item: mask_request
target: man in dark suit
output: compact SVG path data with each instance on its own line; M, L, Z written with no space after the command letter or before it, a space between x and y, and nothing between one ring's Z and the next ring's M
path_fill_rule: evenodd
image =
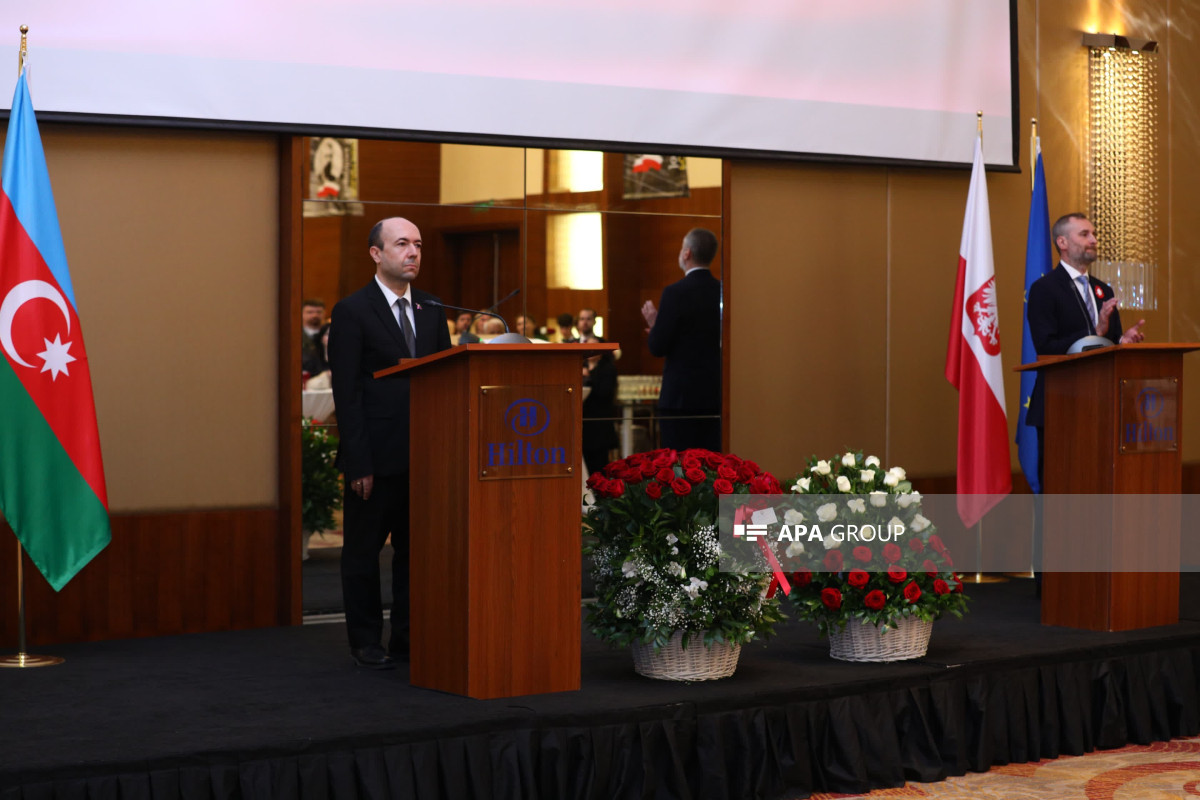
M301 314L302 322L301 350L302 360L302 371L313 377L329 368L325 356L325 350L321 338L324 328L325 305L322 301L315 299L308 299L302 302Z
M1060 257L1060 265L1032 284L1027 301L1027 314L1033 344L1039 356L1065 354L1075 341L1089 335L1102 336L1117 344L1140 342L1144 337L1140 329L1144 318L1127 330L1123 329L1113 290L1109 285L1088 274L1090 266L1097 260L1097 239L1094 227L1083 213L1070 213L1058 219L1052 229L1053 240ZM1040 428L1044 420L1044 389L1039 375L1031 400L1026 423Z
M1088 274L1090 266L1097 260L1097 239L1094 226L1083 213L1070 213L1058 219L1052 229L1052 238L1061 260L1058 266L1032 284L1028 294L1026 311L1033 343L1039 356L1065 354L1075 341L1089 335L1099 335L1119 344L1141 342L1144 337L1140 329L1144 318L1127 330L1123 330L1114 292L1109 285ZM1042 446L1044 423L1044 384L1039 373L1025 421L1038 429L1039 457L1039 483L1042 475Z
M697 447L717 451L721 450L721 282L708 270L719 249L717 237L706 229L694 228L684 237L678 263L685 277L664 289L658 309L648 300L641 309L649 331L649 348L652 354L666 359L658 405L662 446L678 450ZM710 416L706 419L676 419L676 417Z
M396 217L379 221L369 235L369 253L376 265L376 276L364 288L340 301L333 309L329 353L340 440L337 463L344 474L344 535L341 569L346 621L352 657L358 666L387 670L408 656L409 580L409 386L407 377L393 376L378 380L371 377L374 371L395 365L402 358L425 356L452 346L442 309L428 304L437 298L410 287L420 270L422 240L418 228L406 219ZM392 564L393 594L390 642L386 652L381 645L383 619L378 557L390 532L394 554Z

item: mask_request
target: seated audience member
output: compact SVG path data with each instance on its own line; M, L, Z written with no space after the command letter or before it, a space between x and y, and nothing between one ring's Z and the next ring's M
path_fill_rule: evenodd
M619 413L616 405L617 383L617 371L612 353L605 352L586 359L583 371L583 385L591 388L582 402L582 452L589 475L597 472L609 463L611 450L619 446L619 440L614 422Z
M532 343L548 343L548 340L539 335L539 332L533 319L525 315L519 315L514 322L514 331L526 337Z
M480 340L476 334L472 333L470 329L472 325L474 316L469 312L460 312L457 317L454 324L453 339L455 345L474 343L478 343Z
M325 319L325 305L321 300L309 299L302 302L302 332L301 341L302 371L312 377L328 369L328 361L319 338L322 332Z
M320 331L316 337L317 345L326 365L326 369L310 377L303 388L310 390L327 389L331 388L331 371L328 367L328 341L331 324L328 323L321 327Z
M556 320L558 327L558 341L561 343L574 343L580 341L573 330L574 324L574 318L568 311L558 315Z
M503 321L494 317L481 317L485 321L476 324L480 331L479 337L481 342L488 342L497 336L505 333L505 327Z
M595 324L597 317L595 309L585 308L579 312L577 323L579 334L578 341L582 343L597 342L606 342L605 338L597 336L594 331ZM612 353L614 359L619 360L621 356L621 350L619 349Z

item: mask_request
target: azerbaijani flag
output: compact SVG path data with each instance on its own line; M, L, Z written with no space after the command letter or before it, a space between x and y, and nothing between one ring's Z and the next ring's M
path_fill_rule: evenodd
M11 109L0 181L0 369L0 510L34 563L57 592L111 540L107 498L89 366L41 141L30 97L25 71L18 78Z
M964 525L971 528L1012 489L996 286L989 209L981 139L977 136L961 244L945 371L946 378L959 392L957 471L957 509Z

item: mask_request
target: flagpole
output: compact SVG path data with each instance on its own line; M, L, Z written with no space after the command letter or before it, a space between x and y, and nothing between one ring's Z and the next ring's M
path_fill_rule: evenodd
M1032 117L1029 149L1030 169L1031 193L1036 187L1036 167L1038 146L1037 121L1036 117ZM1036 575L1033 564L1033 530L1031 526L1031 564L1029 570L1022 572L1008 572L1004 574L1011 578L1024 579L1034 579ZM1036 526L1036 512L1031 512L1032 519L1031 524Z
M16 655L0 657L0 668L8 667L23 668L46 666L63 663L64 658L53 656L30 655L26 651L26 622L23 575L23 550L20 539L17 539L16 567L17 573L18 631L18 651ZM21 40L18 56L18 78L22 73L27 50L27 34L29 29L27 25L20 26Z
M987 574L982 571L982 553L983 549L982 526L982 518L975 525L977 542L976 569L974 576L967 576L963 577L964 582L975 584L1008 582L1008 578L1001 575Z
M47 666L63 663L64 658L53 656L31 655L26 652L26 623L23 572L23 549L18 539L17 544L17 588L18 610L18 651L16 655L0 657L0 668L12 667L19 668L25 668Z

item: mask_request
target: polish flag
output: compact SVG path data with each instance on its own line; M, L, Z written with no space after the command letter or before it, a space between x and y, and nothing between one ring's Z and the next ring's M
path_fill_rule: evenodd
M653 169L657 171L662 169L663 157L659 155L644 154L635 156L632 168L633 173L647 172Z
M977 137L961 244L945 371L946 378L959 392L957 471L957 508L964 525L971 528L1012 489L1009 446L998 323L999 319L988 202L981 139Z

